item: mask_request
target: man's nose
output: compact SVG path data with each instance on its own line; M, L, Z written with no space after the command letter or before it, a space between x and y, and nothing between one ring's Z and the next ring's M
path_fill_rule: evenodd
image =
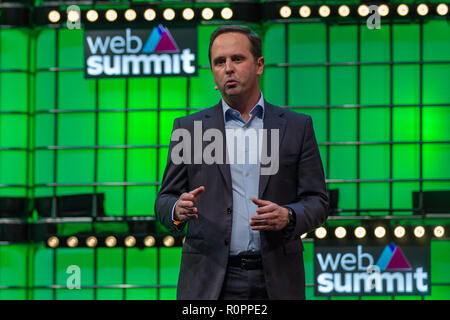
M227 73L231 73L233 72L233 68L231 59L227 59L226 62L226 71Z

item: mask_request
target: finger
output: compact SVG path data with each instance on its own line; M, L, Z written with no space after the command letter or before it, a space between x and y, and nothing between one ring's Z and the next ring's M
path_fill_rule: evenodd
M189 192L189 194L191 194L195 197L196 197L205 191L205 187L203 186L201 186Z
M258 214L262 214L272 212L276 210L277 209L277 205L273 203L268 204L270 205L263 206L256 209L256 211Z
M251 220L258 221L265 220L269 220L276 219L277 217L277 216L272 210L272 212L261 214L251 216Z
M250 200L252 200L256 205L261 206L265 206L271 204L272 202L266 200L258 199L254 197L250 198Z
M193 201L185 200L180 200L178 205L180 206L178 207L185 208L189 208L194 207L194 203Z

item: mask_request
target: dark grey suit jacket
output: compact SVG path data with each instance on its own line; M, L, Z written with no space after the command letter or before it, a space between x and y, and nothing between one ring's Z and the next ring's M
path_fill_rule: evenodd
M323 168L310 116L274 106L265 101L264 129L279 129L280 160L278 173L274 175L261 175L259 183L259 198L292 208L296 216L296 228L287 237L284 231L261 231L261 253L267 291L270 299L305 299L305 277L303 261L303 246L300 237L303 233L309 232L321 225L328 217L328 200ZM170 155L176 142L170 142L169 154L161 188L155 203L155 210L158 220L171 231L181 231L185 224L175 226L172 221L172 209L179 196L200 186L205 186L205 192L199 196L196 205L200 218L188 221L186 240L183 246L177 294L177 299L218 299L223 283L228 260L232 221L232 200L231 177L229 164L183 164L175 165L171 160ZM186 128L194 137L194 121L202 121L203 131L212 128L217 128L225 135L225 128L222 107L221 102L215 106L185 117L175 119L173 129ZM226 155L226 141L222 150ZM203 148L210 143L203 141Z

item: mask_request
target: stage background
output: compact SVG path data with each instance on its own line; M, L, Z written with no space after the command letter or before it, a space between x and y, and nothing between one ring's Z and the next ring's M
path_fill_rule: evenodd
M399 24L383 22L380 30L370 30L364 25L341 25L325 23L275 22L248 25L262 34L266 66L261 83L264 96L269 102L312 116L329 189L339 189L339 211L335 216L355 216L354 220L330 219L327 225L359 225L362 220L357 216L413 216L412 191L449 190L450 166L449 128L450 30L448 21L442 20ZM113 79L85 79L83 68L83 29L71 30L64 27L7 28L0 30L0 197L33 197L104 193L106 216L154 216L154 203L165 167L173 120L217 103L220 97L214 86L208 60L209 37L218 24L197 26L199 71L198 77ZM182 247L126 248L47 248L45 242L0 244L0 299L174 299ZM432 294L424 299L450 299L450 242L446 240L431 240ZM313 239L304 239L307 299L315 299L313 287ZM80 266L82 290L66 289L67 267L74 264ZM444 219L387 219L388 223L436 225L449 223ZM61 234L72 234L92 226L84 223L63 223L60 227ZM29 222L40 219L35 211Z

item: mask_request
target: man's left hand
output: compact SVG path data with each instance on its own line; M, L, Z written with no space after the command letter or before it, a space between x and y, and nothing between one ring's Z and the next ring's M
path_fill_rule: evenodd
M287 208L279 206L278 204L265 200L253 198L252 196L251 200L259 207L256 211L258 214L251 217L250 225L253 230L280 230L286 227L289 223L289 212Z

